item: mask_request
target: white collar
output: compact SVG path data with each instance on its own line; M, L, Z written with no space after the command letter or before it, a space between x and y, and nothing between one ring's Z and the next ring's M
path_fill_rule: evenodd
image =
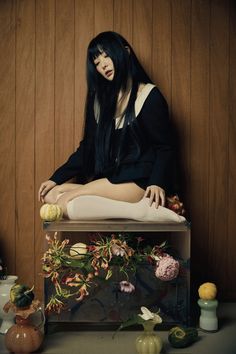
M155 85L150 83L147 83L142 89L140 93L138 95L135 101L135 115L136 119L137 117L140 112L142 108L144 103L152 89L156 86ZM124 116L121 121L121 116L115 118L116 129L120 129L123 127L124 123ZM96 99L95 98L94 105L94 109L95 117L96 121L98 121L99 113L99 107Z
M136 119L137 117L140 112L142 108L144 103L152 89L156 86L155 85L150 83L147 83L142 89L140 93L138 95L135 101L135 115ZM124 123L124 116L121 121L120 118L121 116L118 117L114 119L116 119L116 129L120 129L123 127Z

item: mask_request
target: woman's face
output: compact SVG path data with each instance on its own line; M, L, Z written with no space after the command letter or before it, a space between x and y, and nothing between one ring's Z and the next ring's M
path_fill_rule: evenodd
M96 70L106 79L110 81L112 81L114 77L115 71L113 62L111 58L104 52L102 52L99 56L94 59L94 63L96 67Z

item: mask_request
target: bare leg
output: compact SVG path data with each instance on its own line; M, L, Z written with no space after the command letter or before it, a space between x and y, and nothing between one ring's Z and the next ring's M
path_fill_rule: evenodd
M71 184L65 184L55 187L55 192L52 197L57 200L57 204L61 207L65 216L73 220L97 220L115 218L126 218L141 221L170 222L181 222L185 221L185 218L164 207L160 206L156 209L154 204L150 207L148 198L143 198L144 190L139 187L134 183L111 184L107 179L102 179L93 181L85 185Z
M163 223L175 223L184 222L185 218L166 208L161 206L156 208L154 203L149 207L149 198L144 198L135 203L126 202L114 200L102 197L87 195L89 196L83 196L77 197L69 202L67 205L67 211L69 219L74 220L99 220L119 218L131 219L139 221L143 221Z
M82 186L83 185L72 183L64 183L64 184L56 186L49 191L44 198L45 203L54 204L56 203L58 199L63 193L72 191L77 189L77 188Z

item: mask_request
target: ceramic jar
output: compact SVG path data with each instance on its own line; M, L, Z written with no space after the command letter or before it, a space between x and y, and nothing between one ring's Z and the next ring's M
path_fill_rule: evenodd
M144 329L144 333L137 337L136 342L136 349L138 354L157 354L161 353L162 345L163 347L162 339L154 332L154 328L155 324L154 324L150 321L146 321L143 325Z
M13 353L18 354L26 354L31 353L37 350L41 346L43 339L43 334L39 329L41 325L38 327L32 324L30 317L24 318L16 314L16 324L11 327L7 332L5 336L5 345L8 350Z
M218 305L218 301L216 299L212 300L208 300L198 299L198 304L201 309L201 313L199 321L199 327L204 330L207 331L214 332L218 330L218 319L216 314L216 310Z
M14 323L15 315L13 311L9 311L8 313L5 313L3 309L4 305L10 300L10 292L11 288L14 284L18 277L13 275L9 275L5 280L0 280L0 319L2 319L2 323L0 329L0 333L5 334L8 330Z

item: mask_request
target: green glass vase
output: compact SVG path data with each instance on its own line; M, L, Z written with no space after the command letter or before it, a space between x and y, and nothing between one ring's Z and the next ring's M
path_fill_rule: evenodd
M154 323L151 321L147 321L143 323L144 331L141 335L137 337L136 342L136 349L138 354L157 354L161 353L161 351L163 344L162 339L154 332L154 328L156 323Z
M218 319L216 314L216 310L218 306L218 302L216 299L212 300L206 300L198 299L198 304L201 309L201 313L199 321L199 327L205 331L214 332L218 330Z

